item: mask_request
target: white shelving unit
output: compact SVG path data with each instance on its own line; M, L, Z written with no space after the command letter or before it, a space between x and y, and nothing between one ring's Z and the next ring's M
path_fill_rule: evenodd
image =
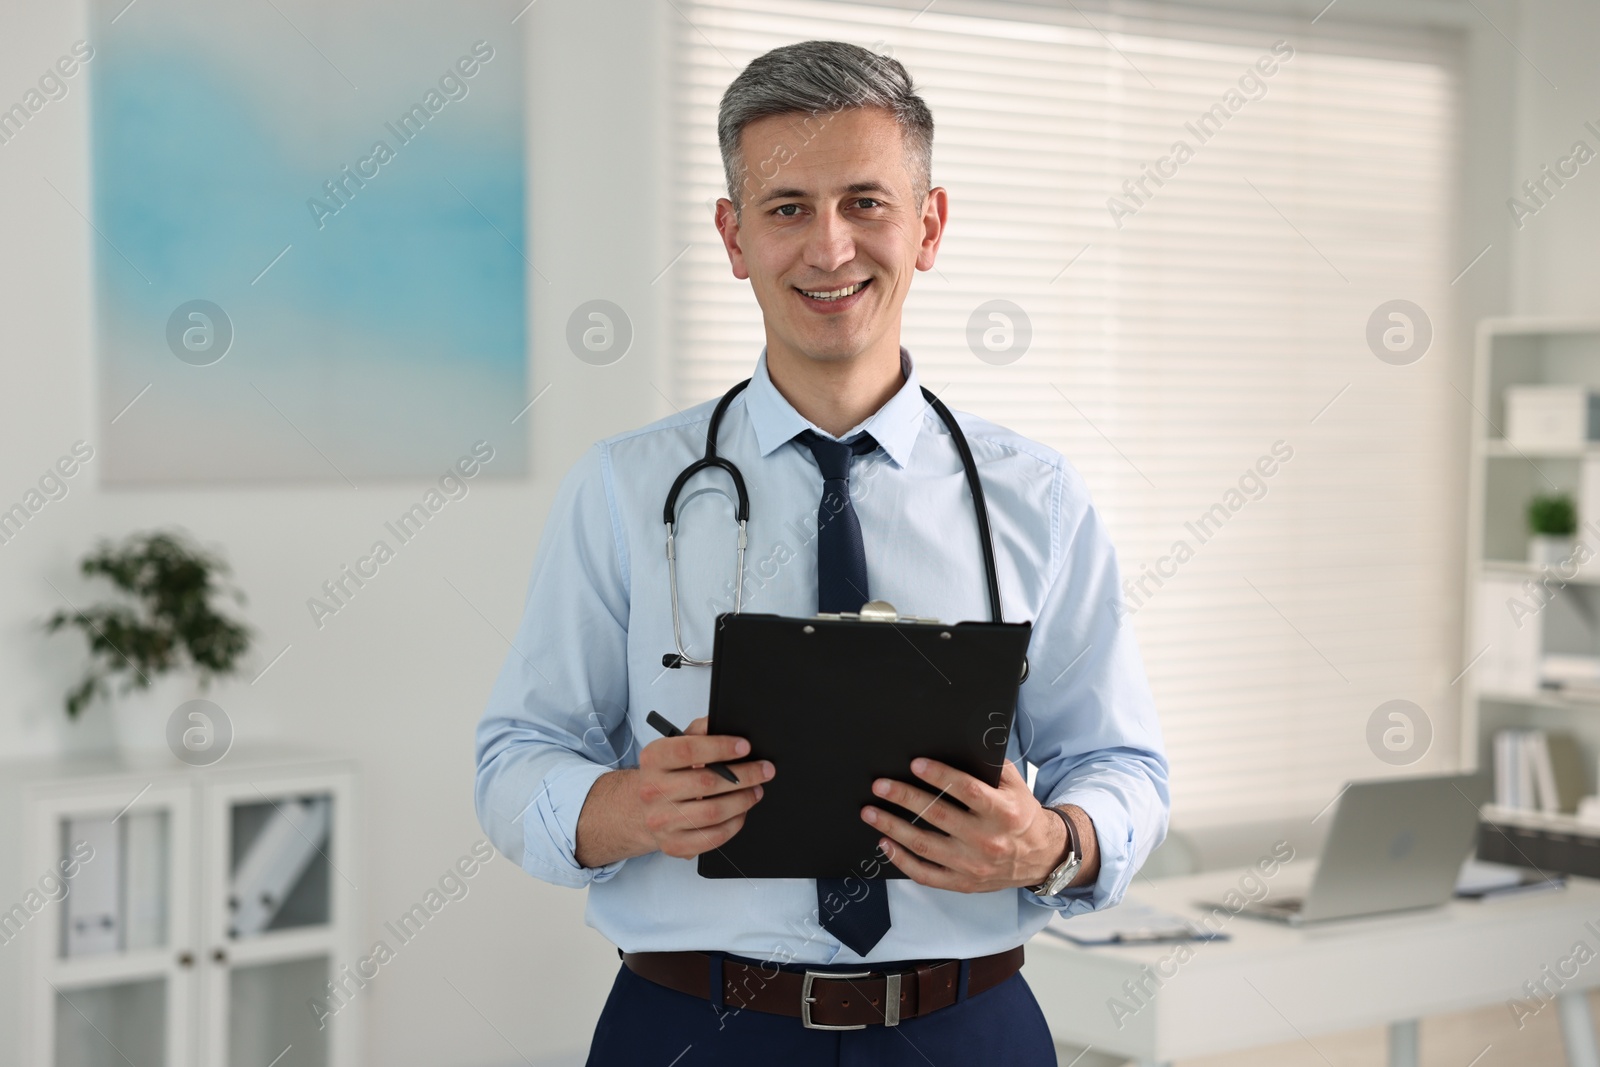
M1472 423L1463 664L1488 659L1479 623L1485 576L1538 582L1546 569L1528 562L1527 503L1534 495L1562 489L1572 494L1581 518L1586 509L1581 496L1583 462L1600 458L1600 445L1532 450L1513 445L1502 437L1506 423L1505 388L1522 384L1586 384L1600 390L1600 320L1497 318L1482 320L1477 328ZM1532 688L1516 691L1483 686L1480 669L1468 669L1463 677L1462 765L1468 768L1492 765L1492 734L1503 727L1537 727L1571 733L1583 748L1590 777L1585 792L1595 793L1594 768L1600 753L1600 701L1566 698L1559 691ZM1569 624L1575 613L1600 619L1600 541L1580 528L1578 536L1597 549L1597 558L1567 583L1540 623L1545 651L1600 655L1600 626L1585 629ZM1589 508L1600 515L1600 501L1589 501Z
M350 1067L359 1060L360 995L321 1018L313 1008L340 967L356 958L356 767L347 759L299 750L233 751L212 767L192 768L162 753L0 765L0 1065L7 1067L267 1067ZM245 935L230 930L235 876L258 835L290 804L325 804L332 815L304 861L264 929Z

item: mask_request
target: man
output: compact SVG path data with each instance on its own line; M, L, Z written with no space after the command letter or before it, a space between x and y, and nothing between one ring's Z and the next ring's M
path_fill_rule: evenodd
M744 738L705 735L710 669L662 666L676 646L662 520L664 496L680 470L703 454L713 401L595 445L562 481L534 565L524 618L477 732L477 812L492 841L536 878L589 890L586 920L626 953L591 1044L590 1064L1056 1063L1047 1026L1019 970L1022 944L1056 913L1114 905L1167 826L1167 763L1134 636L1115 616L1120 581L1114 551L1078 473L1056 452L979 418L958 415L986 491L1007 621L1033 620L1030 663L998 788L936 762L917 760L914 781L876 783L875 793L931 823L918 828L870 804L860 815L882 833L881 850L908 880L700 879L694 857L729 841L782 767L751 759ZM899 331L913 271L932 269L948 215L947 190L930 187L932 117L900 63L846 43L815 41L778 48L750 63L723 95L718 130L731 197L717 202L716 222L736 277L749 280L765 321L766 343L749 386L726 407L718 452L741 467L751 499L743 609L798 617L884 598L902 612L953 621L988 618L987 584L971 498L951 433L924 397ZM690 658L710 659L714 615L732 609L735 521L724 474L700 473L678 502L676 532L682 642ZM690 730L664 739L644 722L652 708ZM704 766L729 761L737 784ZM1037 766L1031 792L1018 763Z

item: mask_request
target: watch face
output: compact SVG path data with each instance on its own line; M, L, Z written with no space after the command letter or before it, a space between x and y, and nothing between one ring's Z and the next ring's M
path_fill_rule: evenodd
M1075 875L1080 865L1080 861L1074 856L1056 870L1048 881L1047 895L1054 895L1063 890Z

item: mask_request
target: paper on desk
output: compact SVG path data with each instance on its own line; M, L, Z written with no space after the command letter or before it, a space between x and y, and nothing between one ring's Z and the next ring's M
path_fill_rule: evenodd
M1462 866L1454 892L1457 897L1476 899L1486 899L1514 893L1563 888L1566 878L1560 874L1549 875L1530 869L1469 858Z
M1115 907L1068 917L1056 913L1045 928L1047 932L1081 945L1132 944L1160 942L1202 940L1227 940L1228 934L1214 933L1190 919L1137 902L1126 900Z

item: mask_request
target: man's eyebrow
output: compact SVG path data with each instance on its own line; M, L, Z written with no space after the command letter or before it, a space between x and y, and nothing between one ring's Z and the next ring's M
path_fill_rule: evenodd
M847 195L853 195L870 192L888 194L893 191L878 181L869 180L856 182L844 187L841 192ZM772 190L757 202L763 204L776 199L803 199L812 195L807 191L791 187Z

